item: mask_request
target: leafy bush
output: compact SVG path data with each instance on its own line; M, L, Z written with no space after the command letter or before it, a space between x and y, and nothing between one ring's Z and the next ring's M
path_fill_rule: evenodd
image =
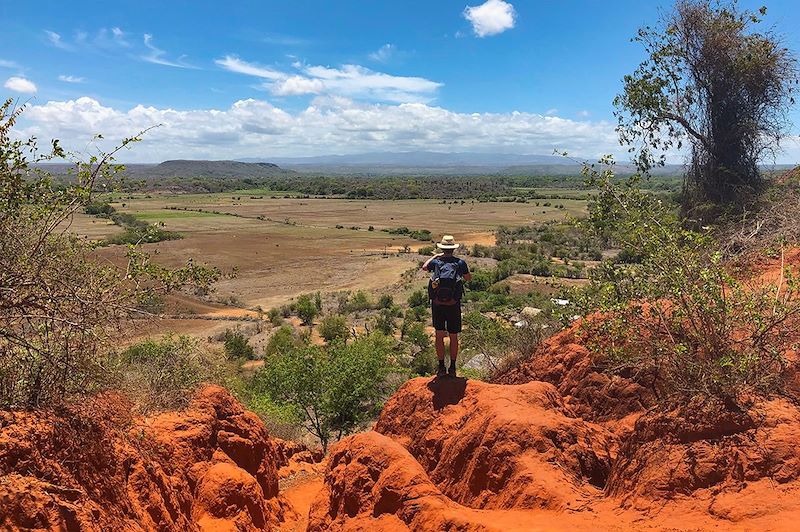
M125 268L97 263L91 246L65 232L63 222L93 202L93 191L102 184L109 185L121 168L113 163L114 153L138 139L126 139L112 152L99 154L86 163L76 160L76 169L69 183L55 184L43 169L33 170L30 165L54 158L74 159L54 140L47 155L37 157L36 139L13 140L12 128L22 109L14 109L12 100L0 105L0 325L0 408L49 406L59 403L68 396L90 393L107 384L110 375L104 358L121 322L138 312L138 305L152 301L154 296L190 283L204 289L218 277L219 272L189 264L184 269L168 270L152 262L150 257L133 247L129 249Z
M383 335L373 334L358 339L350 344L334 343L326 348L307 346L287 350L279 353L255 375L253 385L256 393L265 395L277 405L292 405L302 414L308 430L317 437L325 451L332 437L340 438L370 420L378 411L382 400L388 392L385 380L391 369L389 358L391 351L391 341Z
M227 357L232 360L243 359L251 360L256 358L254 349L248 342L248 338L244 335L238 327L234 329L226 329L223 335L224 350Z
M364 291L359 290L353 294L346 294L342 296L339 301L339 313L348 313L366 310L373 308L368 296Z
M426 291L419 289L421 290L414 291L409 297L407 301L410 307L426 307L429 302L428 296Z
M337 340L346 340L350 333L346 317L338 314L329 314L323 318L318 326L318 331L320 335L326 342L330 343Z
M271 308L267 314L269 320L271 324L275 326L279 326L283 324L283 318L281 310L277 308Z
M395 315L392 309L382 309L375 320L375 326L378 331L387 336L392 336L396 330Z
M305 325L311 325L318 312L317 308L310 295L304 294L300 296L294 304L295 310Z
M613 184L611 170L598 173L587 170L591 182L601 188L589 221L597 232L605 234L619 242L623 248L635 249L642 258L637 264L610 262L597 269L589 289L576 295L577 308L584 314L601 310L603 318L586 320L587 336L605 356L605 365L609 370L646 375L657 395L665 400L684 400L698 395L720 398L731 404L748 394L770 394L780 389L784 364L782 353L788 348L800 313L797 279L788 267L777 283L745 283L733 277L722 262L716 243L708 231L696 231L684 228L673 207L631 185L623 187Z
M293 348L300 344L299 339L295 337L294 331L292 327L288 325L281 325L270 337L264 350L264 355L266 359Z
M384 294L380 296L377 306L377 308L383 309L387 309L393 307L394 303L393 297L389 294Z
M148 340L130 347L117 357L117 367L121 375L122 389L145 411L176 409L186 406L194 389L203 381L206 364L201 356L197 341L186 336L175 337L167 335L159 340Z
M485 291L498 280L496 270L484 269L479 269L472 271L472 279L464 284L468 290L481 291Z

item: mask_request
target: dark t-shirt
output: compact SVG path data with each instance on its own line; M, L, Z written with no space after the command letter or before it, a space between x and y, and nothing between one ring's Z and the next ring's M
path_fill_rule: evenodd
M453 255L449 256L443 256L432 259L425 270L431 272L435 271L438 261L440 264L445 263L458 263L458 276L463 279L464 275L469 274L469 269L466 261ZM458 301L444 303L434 300L433 299L432 304L454 304Z

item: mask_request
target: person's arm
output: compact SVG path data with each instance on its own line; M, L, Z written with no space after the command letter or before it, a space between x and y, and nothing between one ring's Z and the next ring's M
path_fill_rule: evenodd
M466 262L462 258L462 266L463 270L462 275L464 280L467 281L471 281L472 277L472 275L469 270L469 268Z
M443 253L439 253L429 258L425 261L421 267L421 270L426 271L428 271L428 267L431 261L443 255Z

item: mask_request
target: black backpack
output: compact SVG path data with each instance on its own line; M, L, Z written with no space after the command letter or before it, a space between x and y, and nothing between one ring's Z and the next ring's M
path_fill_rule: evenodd
M460 260L450 261L445 261L437 260L435 264L434 272L428 287L429 299L443 302L456 301L460 301L463 290L463 284L459 274L459 270Z

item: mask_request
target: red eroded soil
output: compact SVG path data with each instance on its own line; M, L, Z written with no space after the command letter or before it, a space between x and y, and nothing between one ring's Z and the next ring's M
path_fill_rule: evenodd
M646 382L605 374L594 365L597 360L582 344L577 325L547 340L534 357L490 383L452 378L419 378L406 382L388 401L373 430L349 437L336 444L327 458L296 443L270 439L262 423L219 387L202 389L187 410L146 419L132 418L127 404L115 395L100 396L84 413L0 413L0 530L191 530L380 531L665 530L797 530L800 513L800 406L786 399L763 400L740 412L708 401L672 411L656 410Z
M402 386L386 405L373 431L353 436L337 444L328 459L324 486L311 507L308 530L795 530L800 515L800 408L783 398L760 402L745 412L733 412L715 404L694 404L680 411L665 412L649 409L653 401L646 387L628 379L599 373L572 328L548 340L537 356L499 378L495 384L459 379L415 379Z
M286 503L278 496L278 467L289 465L285 452L270 439L265 427L255 414L247 411L223 389L212 385L200 391L185 411L163 414L149 419L133 418L129 403L117 395L102 395L84 407L56 413L0 412L0 530L156 530L173 531L212 530L271 530L283 522Z

